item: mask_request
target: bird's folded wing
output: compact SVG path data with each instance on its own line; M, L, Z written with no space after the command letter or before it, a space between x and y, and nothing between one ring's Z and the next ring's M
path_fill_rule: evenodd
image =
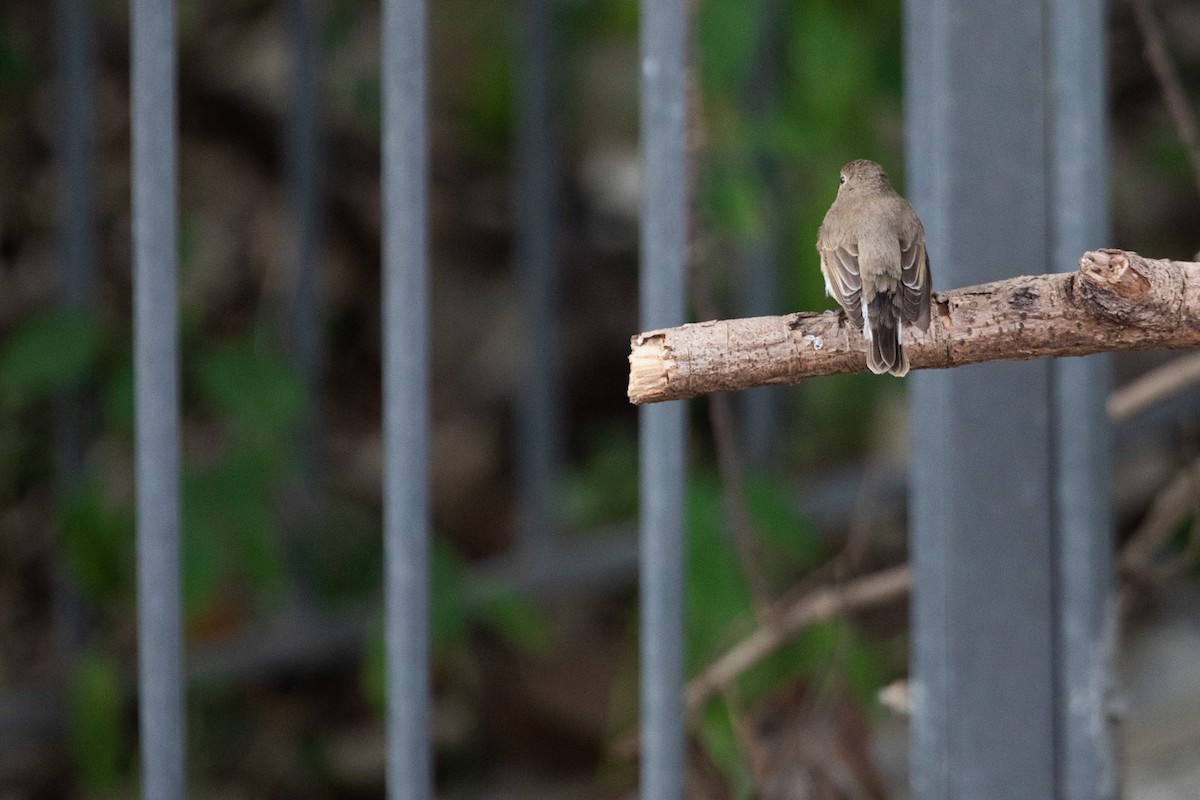
M917 235L912 238L907 247L902 247L901 260L903 292L902 307L904 320L915 325L923 331L928 328L931 285L930 268L923 235Z
M862 282L859 267L857 247L834 246L821 248L822 264L835 298L845 311L849 319L860 329L863 324L861 297Z

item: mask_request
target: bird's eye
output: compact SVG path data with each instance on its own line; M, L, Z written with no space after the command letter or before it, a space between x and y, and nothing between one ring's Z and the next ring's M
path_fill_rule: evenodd
M846 179L845 175L840 175L839 180L839 184L845 184L846 180Z

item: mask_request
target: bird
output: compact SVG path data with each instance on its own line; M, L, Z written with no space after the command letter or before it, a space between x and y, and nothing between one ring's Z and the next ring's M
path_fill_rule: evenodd
M867 366L874 373L903 377L909 371L909 359L903 348L903 331L907 324L926 331L930 321L931 275L923 225L910 203L894 190L884 169L872 160L849 161L840 171L838 192L819 229L817 246L827 294L836 300L848 320L861 330L868 343Z

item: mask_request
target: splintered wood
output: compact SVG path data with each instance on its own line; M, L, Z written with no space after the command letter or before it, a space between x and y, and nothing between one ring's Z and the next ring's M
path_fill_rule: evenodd
M934 294L931 324L926 332L907 327L903 334L912 369L946 368L988 361L1083 355L1108 351L1200 346L1200 263L1145 259L1133 252L1100 249L1083 255L1078 272L1016 278ZM799 313L782 316L710 321L642 333L632 337L628 394L631 403L640 404L687 398L706 393L794 383L809 377L866 370L866 341L835 312Z

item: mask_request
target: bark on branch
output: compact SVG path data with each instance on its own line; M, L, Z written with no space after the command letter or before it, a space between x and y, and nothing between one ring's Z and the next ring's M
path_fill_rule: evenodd
M1085 253L1078 272L1016 278L935 294L929 330L905 329L904 342L913 369L944 368L995 360L1024 360L1052 356L1074 356L1109 351L1200 346L1200 263L1146 259L1133 252L1107 249ZM866 369L864 338L832 312L796 313L784 316L710 321L638 334L632 338L628 397L635 404L681 399L707 393L797 382L808 377L862 371Z

